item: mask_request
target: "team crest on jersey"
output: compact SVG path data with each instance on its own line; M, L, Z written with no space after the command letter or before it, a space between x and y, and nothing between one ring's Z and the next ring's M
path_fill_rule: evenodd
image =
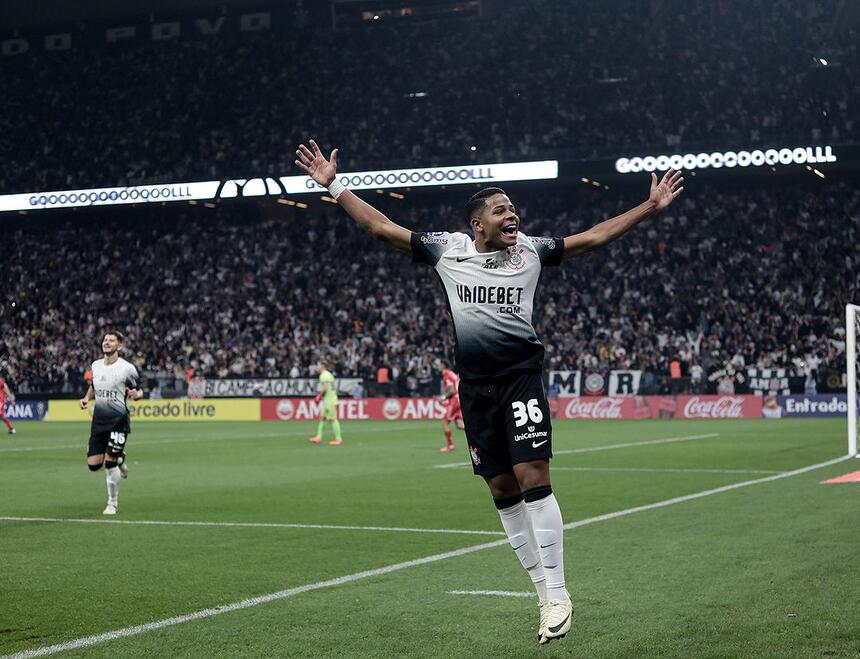
M479 456L478 457L478 452L476 447L470 447L470 450L471 458L475 466L479 466L481 462Z
M525 249L519 246L514 246L507 249L507 251L504 262L505 267L508 269L517 271L522 269L526 264L526 260L524 256Z

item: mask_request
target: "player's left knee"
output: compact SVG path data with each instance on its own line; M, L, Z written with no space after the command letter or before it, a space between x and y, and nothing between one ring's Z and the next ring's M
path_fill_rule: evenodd
M102 466L102 463L93 464L91 463L87 463L89 470L95 472L100 470Z
M523 491L523 498L528 503L535 502L543 499L552 494L552 486L548 484L546 485L541 485L533 487Z

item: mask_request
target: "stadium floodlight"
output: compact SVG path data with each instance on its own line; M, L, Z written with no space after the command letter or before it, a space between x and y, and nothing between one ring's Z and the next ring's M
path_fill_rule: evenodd
M856 339L860 328L860 307L849 303L846 307L846 346L847 400L849 455L858 456L857 427L857 380L858 360Z

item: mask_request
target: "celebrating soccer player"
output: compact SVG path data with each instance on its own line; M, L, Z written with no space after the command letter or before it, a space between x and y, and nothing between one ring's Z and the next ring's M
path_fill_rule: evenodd
M474 234L474 240L464 233L415 233L401 227L348 190L336 177L337 148L327 160L313 140L298 147L296 164L334 197L357 223L375 237L412 254L414 260L432 266L442 282L454 324L456 344L455 355L461 381L459 390L467 440L475 473L486 480L513 550L533 581L539 597L540 617L538 639L542 645L565 635L571 628L573 609L564 578L562 517L550 483L549 459L552 454L550 412L541 379L544 350L531 323L534 294L542 267L558 265L561 261L591 252L611 243L645 219L668 206L683 191L681 174L670 169L659 182L652 173L649 198L639 205L578 234L562 238L532 238L520 232L520 220L511 199L500 188L486 188L473 195L466 206L466 220Z
M343 444L340 425L337 415L338 399L334 375L327 369L324 361L320 360L316 367L319 374L319 392L316 397L316 402L323 402L320 418L316 435L308 439L312 443L318 444L322 441L325 423L330 422L332 426L334 437L328 444L335 446Z
M15 397L4 378L0 376L0 418L8 430L8 434L16 434L16 431L11 421L6 414L6 403L14 404L15 400Z
M130 428L130 413L126 402L128 397L137 400L143 396L136 367L119 356L118 352L124 341L123 335L117 331L111 330L104 333L102 340L103 358L92 362L93 379L85 395L79 402L81 409L85 409L90 400L95 399L87 457L87 463L90 470L95 472L105 465L108 500L104 515L117 515L120 479L128 476L127 458L124 451Z
M447 403L445 414L442 420L442 426L447 445L440 448L440 452L449 452L454 450L454 446L450 422L454 421L458 429L464 430L464 423L458 389L460 378L445 362L440 360L437 365L442 375L442 400Z

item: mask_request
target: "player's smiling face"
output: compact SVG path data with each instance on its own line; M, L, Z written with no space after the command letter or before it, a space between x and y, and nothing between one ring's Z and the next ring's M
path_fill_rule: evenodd
M106 334L103 338L102 345L102 349L104 354L109 356L116 353L118 349L119 345L119 340L115 335L111 334Z
M472 218L472 227L475 233L476 243L491 251L504 249L511 246L516 245L520 221L513 204L507 195L499 193L487 198L483 207L477 215Z

